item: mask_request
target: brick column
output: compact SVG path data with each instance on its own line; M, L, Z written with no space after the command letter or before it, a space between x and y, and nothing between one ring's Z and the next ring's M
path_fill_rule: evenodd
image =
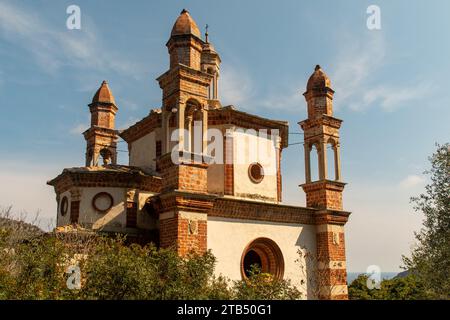
M234 128L227 128L225 133L224 146L224 150L223 154L224 158L224 195L234 195L234 155L233 151L234 147L234 143L233 136Z
M275 148L276 153L277 173L277 201L280 202L282 201L282 184L281 165L281 160L282 152L281 143L281 139L282 138L278 137L276 143L276 150Z
M70 190L70 201L70 223L73 224L78 224L79 222L79 213L81 197L81 193L82 193L81 189L74 189Z
M316 229L317 247L317 269L318 299L348 299L346 264L345 249L344 226L335 224L326 223L317 225Z
M325 180L323 181L319 181L308 183L301 185L301 186L306 194L306 206L314 208L322 209L343 210L342 194L345 184L341 182L329 180Z
M160 247L165 248L172 248L176 250L178 254L183 256L192 251L200 254L206 252L207 248L207 213L212 207L215 196L207 193L207 173L208 165L205 163L196 163L189 159L183 159L180 164L174 164L171 159L171 154L162 155L158 160L158 166L160 170L162 178L162 192L158 197L161 203L158 209L159 217Z
M178 212L171 211L160 214L160 246L163 248L172 248L176 250L179 255L184 256L192 252L199 254L205 253L207 249L207 213L202 213L186 212L182 211Z

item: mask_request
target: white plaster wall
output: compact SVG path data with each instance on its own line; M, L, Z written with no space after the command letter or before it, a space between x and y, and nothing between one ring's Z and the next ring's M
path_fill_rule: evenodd
M131 150L129 156L129 164L132 166L152 167L153 169L155 166L155 162L154 160L156 156L156 143L155 134L154 130L148 134L142 137L131 143Z
M285 268L284 273L284 279L291 279L293 285L303 292L306 299L308 279L312 276L304 276L299 268L307 263L304 261L296 262L299 258L297 251L301 247L305 248L315 256L316 248L316 233L315 226L309 225L290 224L233 219L214 217L208 217L208 224L207 245L217 259L216 274L221 274L233 280L241 280L241 258L244 250L250 242L261 237L265 237L274 241L279 247L283 255ZM301 280L305 280L305 284L301 285Z
M60 194L59 202L57 205L57 227L66 225L70 224L70 204L71 200L70 191L66 191ZM63 216L61 215L60 208L62 200L64 197L65 196L66 196L68 200L68 208L67 213Z
M119 231L126 227L126 221L125 194L126 190L123 188L109 188L87 187L82 189L82 193L80 205L79 223L93 229L100 229L106 231ZM103 214L100 213L95 210L92 205L92 199L100 192L108 192L113 198L113 206L107 213Z
M234 155L234 188L235 196L247 198L252 194L256 194L272 201L277 201L277 163L276 150L271 139L259 137L245 132L234 132ZM249 165L255 162L260 163L264 170L264 179L259 183L254 183L250 178L248 173Z

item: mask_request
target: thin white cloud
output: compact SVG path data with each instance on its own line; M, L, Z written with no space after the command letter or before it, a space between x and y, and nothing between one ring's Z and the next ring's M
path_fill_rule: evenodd
M347 39L340 39L345 45L338 48L336 61L332 64L334 71L330 74L332 85L339 98L340 102L344 102L348 99L352 98L361 94L363 86L367 86L372 77L375 73L384 63L386 54L386 46L385 41L381 33L377 33L368 38L364 38L358 41L354 37Z
M134 117L129 117L125 122L118 126L121 130L126 129L133 125L137 122L143 119L141 119Z
M409 189L423 184L425 181L424 177L417 175L408 175L407 177L402 180L399 184L399 186L403 189Z
M70 133L76 135L82 134L85 131L90 127L86 124L77 124L69 130Z
M65 29L65 25L57 26L51 26L39 15L9 2L1 2L0 7L0 23L1 31L0 36L6 40L22 47L32 55L39 66L45 71L52 74L57 72L64 66L74 66L78 68L100 70L110 70L122 74L137 77L143 70L135 63L122 57L111 49L103 47L101 39L95 32L95 25L83 14L82 30L71 30Z
M228 105L230 104L238 106L245 109L250 107L248 104L251 100L254 94L254 87L251 78L247 72L243 69L237 69L229 65L223 65L222 68L221 74L219 79L219 83L218 87L219 91L219 97L223 105Z
M421 83L414 84L409 87L380 86L370 89L364 94L362 99L363 103L359 105L350 104L350 108L357 110L375 104L379 105L384 111L393 111L406 105L406 103L417 99L421 99L432 92L432 88L431 83L423 82Z
M371 33L370 36L359 39L355 41L356 36L352 40L344 41L345 45L338 49L337 58L333 65L335 70L331 74L332 85L336 92L335 98L338 100L337 107L346 105L352 110L357 111L361 111L371 107L378 107L384 111L390 112L404 106L409 102L420 99L423 99L432 92L432 87L430 83L422 81L418 79L413 79L400 85L396 83L388 83L389 79L381 81L380 71L388 67L387 45L382 33Z

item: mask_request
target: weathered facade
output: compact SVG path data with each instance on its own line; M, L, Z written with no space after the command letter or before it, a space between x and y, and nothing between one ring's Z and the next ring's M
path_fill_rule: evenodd
M85 167L63 169L63 173L47 183L54 187L58 204L57 223L58 228L70 225L106 232L120 232L144 241L153 241L162 247L171 247L183 256L192 251L203 253L210 248L217 259L217 273L236 279L246 277L250 264L259 264L263 271L280 278L289 278L308 298L347 299L344 227L350 213L343 210L342 193L345 185L341 180L339 149L339 130L342 121L333 117L332 103L334 94L329 79L318 65L308 82L305 95L309 118L299 123L304 132L306 182L301 186L306 194L307 207L282 205L281 157L283 149L288 146L288 122L267 119L240 111L233 106L222 106L219 100L220 57L206 36L204 41L196 24L187 11L183 10L174 25L167 46L170 58L169 70L156 79L162 90L162 105L140 121L123 131L115 130L115 116L118 111L113 94L104 80L90 104L91 126L84 134L87 143ZM120 137L128 144L129 165L117 165L117 143ZM310 154L312 150L317 150L319 174L317 181L312 181ZM326 161L334 161L334 179L329 179ZM328 160L326 146L331 146L334 157Z

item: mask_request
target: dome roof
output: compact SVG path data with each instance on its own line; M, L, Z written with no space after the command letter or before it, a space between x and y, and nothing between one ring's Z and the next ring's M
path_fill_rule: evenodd
M92 99L92 103L100 102L101 103L110 103L115 104L115 100L113 95L106 81L104 80Z
M192 18L189 13L186 9L183 9L176 21L173 27L171 32L171 36L178 35L191 34L199 38L201 38L200 30L199 29L196 23Z
M307 91L311 90L315 88L323 88L327 87L331 88L331 82L329 78L324 72L321 68L320 65L316 65L314 73L311 75L307 83Z

